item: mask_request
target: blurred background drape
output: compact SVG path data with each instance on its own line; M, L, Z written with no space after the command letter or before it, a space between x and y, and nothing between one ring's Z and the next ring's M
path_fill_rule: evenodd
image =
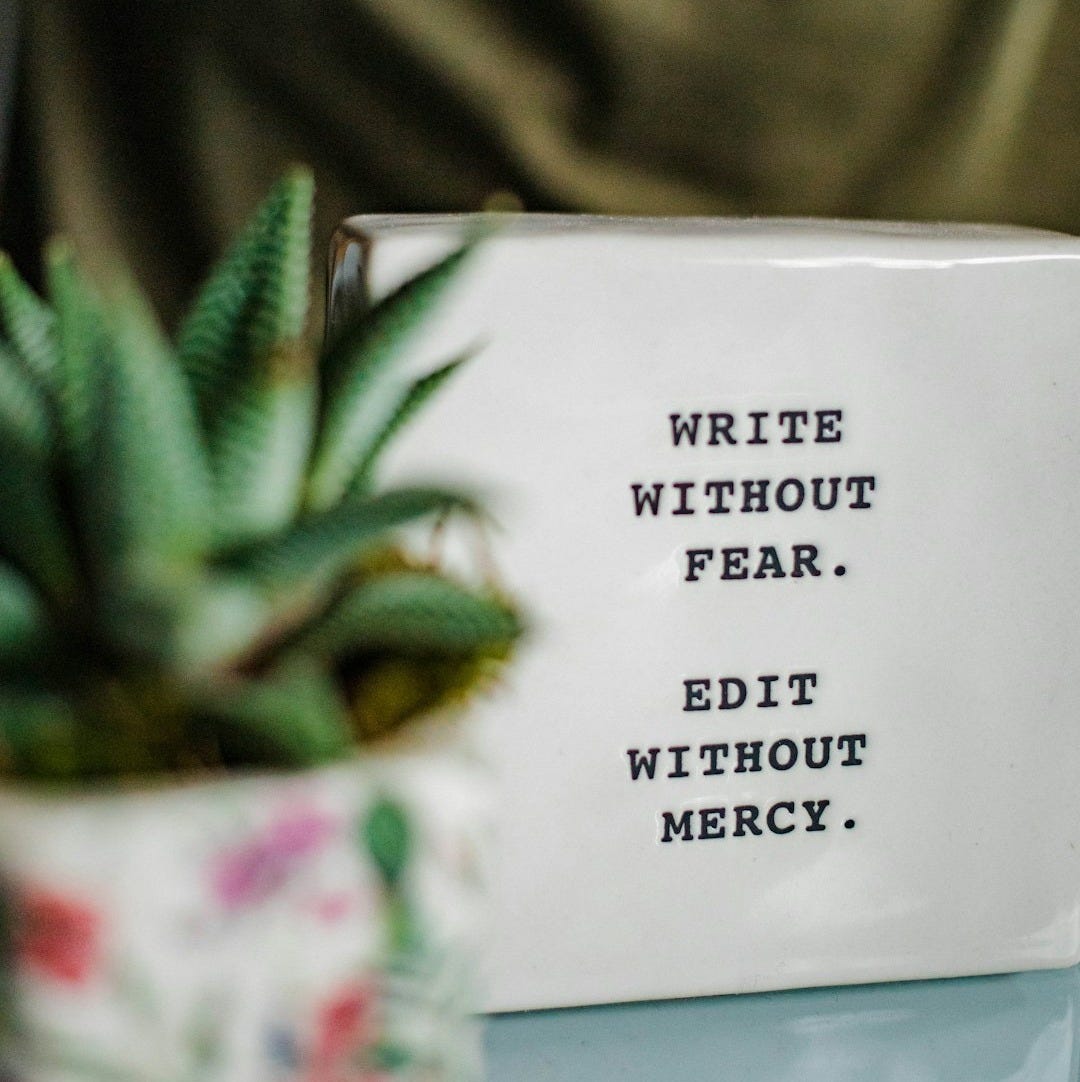
M1005 221L1080 232L1080 0L112 0L24 0L17 99L0 208L1 239L30 268L44 234L65 230L92 264L120 256L155 286L163 313L172 320L197 277L285 163L299 158L314 164L320 188L320 233L350 212L475 210L496 193L513 193L526 209L653 214L778 214Z

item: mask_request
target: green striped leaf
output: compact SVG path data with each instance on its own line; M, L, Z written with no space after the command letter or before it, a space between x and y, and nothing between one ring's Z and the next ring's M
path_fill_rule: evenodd
M48 305L35 294L20 276L5 253L0 253L0 320L12 347L28 370L46 387L56 387L57 347L55 335L55 317Z
M218 425L214 464L216 536L218 544L233 544L273 533L292 520L297 512L312 444L316 410L315 385L309 374L302 369L267 374L264 380L249 383L228 403Z
M0 425L0 555L26 574L44 595L60 602L70 598L76 581L67 531L60 512L50 464L38 449L32 447L7 426Z
M50 297L56 316L57 363L56 368L56 391L62 448L79 480L86 476L95 428L99 422L101 357L106 347L103 313L99 302L87 286L76 265L70 248L62 242L54 242L47 251L47 271Z
M364 499L338 505L326 511L310 513L282 534L240 549L229 558L228 564L252 577L266 588L276 590L298 587L318 587L327 579L339 573L366 551L386 541L390 533L425 516L456 509L472 509L471 503L461 494L435 488L401 488Z
M366 581L351 591L330 613L295 644L298 651L336 657L363 652L382 651L453 656L503 650L521 634L520 620L506 603L493 596L484 596L434 574L413 572L390 574Z
M141 482L150 514L147 529L155 545L165 552L188 554L200 548L208 538L211 489L208 462L191 391L177 365L175 357L144 297L132 287L124 293L114 312L118 389L128 395L125 423L130 425L130 439L145 438L146 448L130 448L128 460L134 472L144 471Z
M239 682L233 687L211 689L196 697L195 710L213 724L216 739L226 763L283 768L303 768L318 765L344 755L351 743L348 716L342 696L328 674L307 665L275 673L271 678Z
M48 403L41 389L25 369L16 353L5 344L0 343L0 424L15 438L45 457L51 452L54 434L53 421Z
M384 451L393 439L439 390L471 355L470 351L427 375L411 383L400 397L396 406L382 427L373 432L370 441L362 452L355 473L348 483L347 488L350 498L356 498L369 491L373 482L374 470Z
M82 491L85 537L97 557L97 570L107 578L118 572L122 581L125 566L139 561L187 557L199 552L207 536L210 492L208 469L190 394L148 309L140 297L130 290L109 314L108 335L98 355L99 400Z
M322 509L339 501L375 439L399 405L402 387L391 371L409 337L418 329L459 272L475 243L470 241L433 266L413 277L341 332L322 357L320 375L323 391L320 436L309 480L308 506Z
M262 590L253 582L241 576L201 572L197 586L187 592L174 611L173 653L169 663L175 671L188 677L227 667L237 658L248 655L260 639L272 626L275 613Z
M178 351L182 367L192 382L201 421L212 435L222 410L260 373L260 366L280 344L302 336L309 296L309 260L313 179L309 171L296 168L278 182L240 237L212 274L180 329Z

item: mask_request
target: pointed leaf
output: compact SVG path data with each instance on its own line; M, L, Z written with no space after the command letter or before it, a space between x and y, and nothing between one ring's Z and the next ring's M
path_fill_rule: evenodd
M480 652L505 650L521 631L520 621L508 605L496 598L481 595L434 574L414 572L385 575L362 583L333 608L327 617L301 638L296 647L305 652L339 657L364 651L385 651L456 656Z
M107 577L134 561L192 555L199 550L206 537L209 489L206 461L188 388L142 299L130 291L111 313L106 336L97 356L100 394L82 488L85 535L96 556L98 570Z
M0 424L15 438L45 457L50 453L53 439L53 422L44 394L24 368L16 353L5 344L0 343Z
M31 447L5 426L0 426L0 555L26 574L45 595L57 600L69 599L74 586L75 574L68 534L60 513L50 465L39 451Z
M311 513L281 535L239 550L227 561L230 565L248 574L270 589L282 589L300 585L315 586L338 573L371 547L384 542L390 532L424 516L472 506L462 495L441 489L419 488L401 488L362 500L341 504L327 511Z
M302 768L317 765L342 756L351 744L347 714L342 697L327 674L310 667L299 667L265 679L242 682L234 688L209 690L196 700L196 710L214 723L224 760L248 765L284 768Z
M455 277L475 245L471 241L408 281L340 333L322 358L323 412L318 445L309 483L309 505L324 509L339 500L373 440L373 434L381 430L401 399L401 385L394 379L386 378L409 336L416 331Z
M57 398L61 444L77 476L83 479L91 452L90 447L98 417L101 392L99 382L100 356L105 347L104 319L100 304L83 279L66 244L54 242L47 252L47 267L50 295L56 315L57 364L56 368Z
M242 234L207 282L180 331L178 351L183 369L191 380L202 422L211 433L220 410L253 375L258 363L282 343L301 337L308 303L310 231L313 179L309 171L297 169L281 178Z
M310 267L314 179L309 170L295 170L280 181L280 209L268 218L265 236L253 252L253 276L260 287L253 297L250 318L250 350L253 357L268 355L280 344L300 338L304 331L310 296Z
M55 388L57 361L57 346L55 338L55 317L49 306L34 293L17 272L6 254L0 252L0 320L11 344L25 366L45 387Z
M248 653L272 623L274 614L262 590L246 578L219 573L201 574L201 582L177 608L173 658L171 663L175 671L189 676L220 667Z
M142 295L132 287L121 297L114 314L119 365L115 371L122 386L125 382L131 404L132 437L137 436L139 428L153 449L155 479L153 509L162 519L150 528L158 530L158 539L167 549L185 551L200 544L207 536L211 490L207 456L198 424L192 395L169 345Z
M233 544L273 533L292 520L298 508L312 442L316 408L314 382L301 366L290 366L288 355L279 358L278 371L271 371L245 385L225 407L217 425L214 462L216 535L220 544Z
M384 450L398 433L442 387L449 379L473 353L467 353L410 384L399 400L396 407L381 428L373 433L370 442L362 452L355 474L350 480L347 487L350 497L357 497L367 492L371 487L374 470Z
M100 560L92 608L89 612L94 635L109 652L143 668L182 672L180 660L186 642L184 625L198 606L203 590L202 570L183 560L172 561L123 547L109 558ZM221 632L221 627L201 628L207 641L216 641Z

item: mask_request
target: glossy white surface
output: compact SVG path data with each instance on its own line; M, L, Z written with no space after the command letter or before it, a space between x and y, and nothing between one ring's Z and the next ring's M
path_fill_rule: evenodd
M504 528L494 540L504 576L531 601L536 629L507 690L489 709L488 746L502 774L504 798L490 974L494 1010L1054 967L1080 961L1080 566L1075 550L1080 524L1080 241L1047 233L779 222L681 223L523 218L483 249L413 356L423 370L482 336L489 344L404 438L389 472L410 477L437 452L445 473L486 483ZM353 220L376 237L369 266L376 295L448 247L459 230L450 219ZM763 753L832 735L829 766L735 772L736 742L763 741ZM740 442L673 446L670 413L731 414ZM632 483L695 484L695 514L635 516ZM811 507L812 478L874 477L861 509L851 488L832 511ZM628 749L661 748L655 780L630 781ZM770 511L742 513L742 480L769 480ZM750 692L742 708L717 710L720 677L743 678ZM808 496L797 511L778 510L775 489L786 478L802 479ZM722 580L722 549L744 547L752 578ZM779 411L807 411L806 443L784 444ZM706 481L734 482L730 514L709 514ZM685 680L710 679L711 710L685 711ZM841 441L813 443L815 411L842 411L835 428ZM793 576L794 545L814 545L817 575ZM794 705L789 676L816 673L810 704ZM662 842L667 811L672 829L688 810L695 840ZM776 708L752 706L762 676L775 675ZM696 582L688 582L690 549L713 549ZM727 743L712 776L701 745ZM676 765L668 747L682 747L687 777L662 777ZM760 444L749 443L753 411L766 413ZM758 807L755 835L737 806Z

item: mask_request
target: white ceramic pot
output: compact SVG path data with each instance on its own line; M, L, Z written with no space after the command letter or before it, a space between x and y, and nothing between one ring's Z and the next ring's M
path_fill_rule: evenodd
M449 474L488 479L502 523L497 562L533 606L535 631L487 739L505 785L491 957L491 1007L510 1009L1061 966L1080 961L1080 491L1080 240L1042 232L866 223L603 219L524 216L510 221L481 251L413 356L421 368L447 356L481 326L489 343L395 447L386 468L409 475L437 460ZM368 284L377 297L461 236L459 219L354 218L335 246L333 296L339 312Z
M294 776L257 776L116 794L48 795L9 789L0 792L0 861L8 938L6 1025L0 1063L19 1082L223 1080L227 1082L381 1082L385 1080L473 1080L480 1077L474 961L480 919L477 850L488 812L484 774L461 748L442 747L380 755Z

